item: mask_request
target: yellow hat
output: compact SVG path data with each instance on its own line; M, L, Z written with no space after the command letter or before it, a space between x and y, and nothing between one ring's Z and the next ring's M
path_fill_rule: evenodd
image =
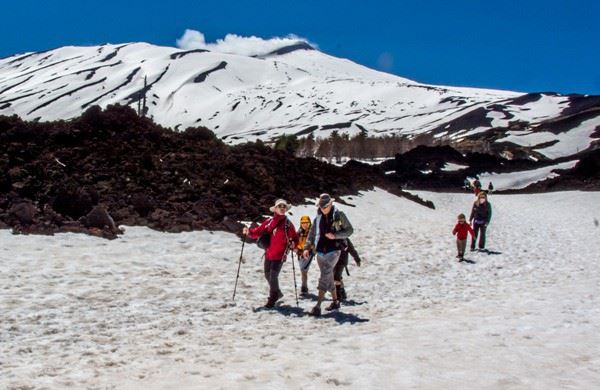
M305 215L301 217L300 222L301 223L311 223L311 221L309 217Z

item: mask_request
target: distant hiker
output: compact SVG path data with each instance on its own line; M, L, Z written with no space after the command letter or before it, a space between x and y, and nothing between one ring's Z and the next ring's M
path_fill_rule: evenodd
M317 303L310 312L311 315L318 316L321 314L321 304L324 299L326 292L331 292L332 298L332 303L325 310L332 310L339 309L340 305L335 288L334 277L334 269L341 252L339 248L339 240L347 239L353 232L352 226L344 213L333 206L333 200L328 193L321 194L317 203L317 214L310 229L309 235L306 242L304 252L304 257L308 258L311 252L316 252L317 263L320 269L320 277L318 283L318 298Z
M475 251L475 244L478 236L479 240L478 246L480 250L485 249L486 233L486 229L492 217L492 207L487 198L487 194L484 192L480 192L477 197L473 205L469 220L472 224L473 229L475 234L472 238L471 245L471 251Z
M491 193L494 189L494 187L491 181L490 181L488 185L488 193Z
M310 217L305 215L301 217L300 222L300 227L297 232L299 239L297 247L296 247L298 258L299 267L301 272L301 278L302 282L301 287L301 294L305 296L308 294L307 277L308 270L312 261L312 255L310 258L306 258L302 255L305 248L305 243L307 239L310 229L311 223Z
M481 190L482 186L481 182L477 179L476 179L473 184L473 191L475 195L478 195Z
M468 178L465 178L464 182L463 183L464 187L467 192L470 192L472 190L472 186L471 183Z
M264 239L260 236L267 234L269 238L269 242L265 249L264 274L270 289L269 296L265 307L272 308L275 304L283 295L279 287L278 277L283 263L286 259L288 251L296 247L298 243L298 237L294 226L285 214L291 207L284 199L278 199L270 209L274 216L266 219L261 225L254 228L243 227L243 233L252 239Z
M345 289L343 279L343 273L345 269L347 270L349 254L352 256L357 266L360 267L361 263L361 260L355 248L349 238L345 240L339 240L339 245L341 252L339 259L334 269L334 279L336 291L337 296L339 301L343 302L347 299L347 295Z
M461 261L465 260L464 259L464 255L467 243L468 232L471 234L472 238L476 236L473 230L470 225L466 223L465 219L465 215L461 213L457 218L457 223L454 228L452 232L453 235L456 235L457 240L456 241L457 249L458 253L456 257Z

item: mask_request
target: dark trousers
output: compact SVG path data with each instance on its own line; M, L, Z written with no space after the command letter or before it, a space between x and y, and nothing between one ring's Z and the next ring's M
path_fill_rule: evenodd
M279 286L278 277L282 267L283 263L282 261L271 261L264 259L264 272L265 278L269 284L270 290L270 295L269 293L270 298L277 298L280 290Z
M474 223L473 225L473 229L475 234L472 238L471 243L471 249L474 250L477 237L479 237L479 246L478 244L479 249L483 249L485 248L486 236L486 226L487 225L483 224Z
M343 278L343 274L344 270L348 264L348 251L342 250L339 258L334 268L334 281L338 281L336 282L342 281Z

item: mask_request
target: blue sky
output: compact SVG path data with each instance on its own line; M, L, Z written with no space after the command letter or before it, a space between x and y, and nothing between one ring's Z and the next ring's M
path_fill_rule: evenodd
M22 0L6 2L0 7L3 14L0 30L0 57L30 51L39 51L66 45L90 45L141 41L173 47L187 28L203 32L209 43L230 33L267 38L282 37L292 34L305 38L329 54L350 59L361 64L425 83L502 89L529 92L552 91L563 93L600 94L600 0L489 0L339 1L335 0L305 1L168 1L42 1Z

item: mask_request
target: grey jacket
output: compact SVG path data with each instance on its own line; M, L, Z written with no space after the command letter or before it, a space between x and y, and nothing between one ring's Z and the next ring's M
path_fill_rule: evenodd
M336 237L336 240L343 240L348 238L353 232L353 227L344 213L333 206L331 211L333 214L333 219L332 230ZM322 216L322 212L318 212L317 216L314 219L307 238L304 248L313 251L320 238L320 220Z

